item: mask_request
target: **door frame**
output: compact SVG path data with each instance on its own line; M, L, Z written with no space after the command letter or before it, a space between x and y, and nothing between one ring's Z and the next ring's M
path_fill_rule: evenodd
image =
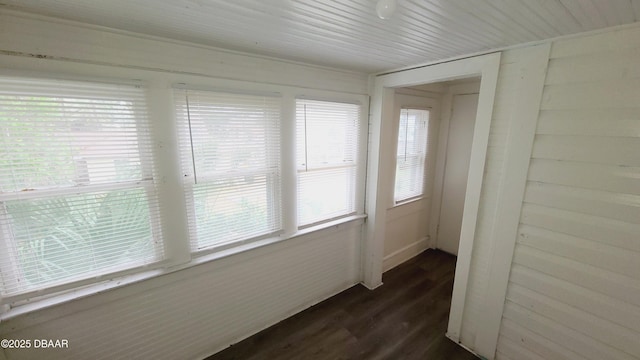
M463 311L466 295L482 185L489 134L501 56L500 52L384 74L373 77L373 91L370 106L370 131L367 178L366 211L368 215L362 249L362 282L369 290L382 286L382 270L386 216L388 193L392 189L388 174L394 170L389 158L393 153L393 117L395 88L406 87L473 77L480 77L480 91L474 131L461 231L460 245L456 268L447 336L459 344Z

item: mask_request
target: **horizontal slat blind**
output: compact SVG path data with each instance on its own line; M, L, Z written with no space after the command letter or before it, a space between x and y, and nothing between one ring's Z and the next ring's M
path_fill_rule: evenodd
M176 112L179 130L179 139L191 237L192 250L196 251L216 246L259 238L280 232L282 227L281 215L280 144L280 115L281 97L208 91L176 89L174 93Z
M422 196L424 191L425 173L425 164L427 155L428 143L429 111L417 109L401 109L399 122L398 143L396 155L396 168L394 192L394 202L398 203Z
M360 111L360 105L354 104L301 99L296 99L296 110L298 182L298 225L303 226L354 213L356 209L355 201Z
M88 82L2 77L0 81L0 217L0 268L2 272L2 294L6 301L50 288L64 288L64 284L148 264L162 259L162 241L158 223L158 203L153 177L153 163L144 90L138 86Z

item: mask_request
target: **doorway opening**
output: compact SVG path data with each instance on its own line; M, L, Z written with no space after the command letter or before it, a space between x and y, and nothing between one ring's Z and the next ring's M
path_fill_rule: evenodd
M474 77L456 80L395 89L394 106L392 133L394 153L390 184L384 241L383 273L421 253L428 248L435 248L457 256L472 141L480 84L480 78Z
M477 111L480 87L480 78L473 77L444 83L445 89L442 100L442 114L438 138L438 144L434 174L434 183L432 191L432 200L430 235L433 247L457 256L460 243L460 237L471 155L471 150Z
M363 284L369 288L381 286L388 207L390 200L389 191L394 185L388 174L396 172L393 158L398 140L389 135L394 133L393 123L387 119L394 119L396 89L404 88L428 87L448 82L468 82L472 79L480 81L477 95L460 93L457 99L451 98L451 105L455 100L462 109L476 109L472 133L468 132L469 124L463 121L454 121L454 126L467 125L467 138L452 139L452 148L457 142L470 143L468 162L467 170L466 184L462 185L465 189L462 199L462 213L460 221L456 266L447 337L459 343L476 226L492 112L500 60L500 53L485 55L380 75L375 78L371 107L370 144L367 189L367 237L363 245ZM445 174L453 175L456 171L455 167L447 170L446 162L454 162L445 156L447 147L442 150L439 143L438 155L445 158L436 162L436 174L438 165L443 179L439 185L445 184ZM438 191L434 180L435 194L441 193L439 199L433 199L431 207L432 214L441 214L441 203L448 195L445 189ZM430 226L430 237L438 244L440 240L437 227ZM468 118L468 110L455 114L461 118ZM447 124L447 143L451 127ZM456 238L455 232L451 237ZM477 106L472 105L477 101Z

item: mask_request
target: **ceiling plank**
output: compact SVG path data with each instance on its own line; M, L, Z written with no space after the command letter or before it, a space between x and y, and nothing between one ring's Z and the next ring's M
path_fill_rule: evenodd
M640 0L530 0L524 1L498 0L403 0L398 2L398 9L392 18L383 21L376 16L374 0L143 0L0 0L6 8L144 34L233 50L371 73L400 68L498 48L632 22L640 18Z
M560 0L561 4L566 8L581 25L583 30L607 27L607 23L599 11L590 0L577 1L573 0Z

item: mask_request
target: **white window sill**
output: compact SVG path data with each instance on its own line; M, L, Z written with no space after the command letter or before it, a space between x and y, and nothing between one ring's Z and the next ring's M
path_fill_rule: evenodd
M334 228L338 229L349 226L357 226L363 224L367 215L354 215L299 230L293 234L277 236L247 243L204 255L195 255L189 262L165 268L143 271L70 290L38 299L31 299L8 309L8 305L4 305L4 309L0 309L0 322L26 314L62 304L129 285L143 282L147 280L179 271L260 248L298 238L305 235L309 235L319 231Z
M401 201L396 203L396 202L390 207L386 210L389 210L406 205L407 205L424 200L428 200L430 198L426 196L421 196L419 197L413 198Z

